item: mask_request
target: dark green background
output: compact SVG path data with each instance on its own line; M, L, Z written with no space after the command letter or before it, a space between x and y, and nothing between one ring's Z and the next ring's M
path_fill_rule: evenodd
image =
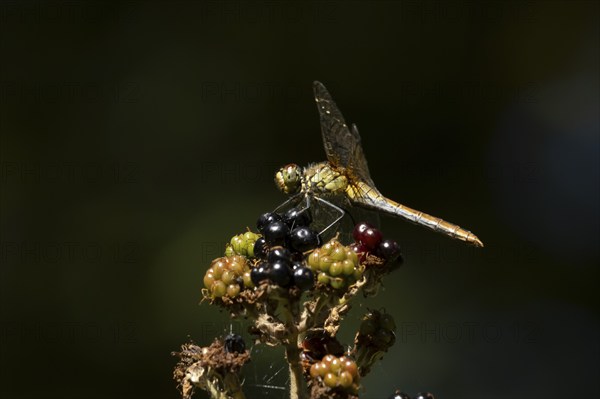
M599 8L597 2L292 2L127 2L122 4L71 2L49 3L1 2L0 344L0 397L5 398L177 398L170 372L176 360L169 355L190 336L202 344L230 329L226 315L199 301L203 273L228 238L252 225L259 213L273 208L283 199L272 183L273 170L287 162L307 163L324 159L311 84L316 78L326 84L348 120L359 125L373 178L384 195L473 230L487 247L479 251L399 220L382 218L383 233L402 244L407 265L389 277L379 297L362 302L341 335L348 344L361 311L385 306L398 323L397 343L365 382L364 398L384 398L397 386L411 393L429 389L439 398L537 398L594 397L600 394L597 290L598 272L598 103ZM269 351L247 368L250 397L282 397L278 389L261 393L253 384L283 384L280 362L270 366Z

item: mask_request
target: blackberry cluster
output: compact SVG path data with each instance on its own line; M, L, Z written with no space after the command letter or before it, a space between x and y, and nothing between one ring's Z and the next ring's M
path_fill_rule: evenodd
M225 296L232 298L236 297L245 287L254 287L250 275L250 266L245 257L240 255L234 255L227 257L221 257L213 260L204 277L204 285L208 290L212 298L219 298Z
M365 375L369 373L374 363L380 360L386 351L395 343L395 332L396 326L394 320L389 314L375 310L371 310L363 317L358 331L355 337L353 354L357 360L361 375Z
M274 212L266 213L260 216L257 222L257 227L259 231L264 237L263 245L270 247L283 246L294 252L298 252L302 253L312 250L320 245L320 240L318 234L308 226L312 223L312 216L309 209L291 208L282 215Z
M242 290L255 287L265 281L284 288L298 287L302 292L314 288L315 281L338 290L346 288L362 278L364 267L361 263L370 252L391 262L402 258L397 243L391 240L384 240L380 231L366 223L357 224L353 232L356 242L350 246L344 246L335 238L322 246L319 234L309 227L313 220L309 209L293 207L282 214L274 212L263 213L255 223L259 233L249 231L232 237L225 250L225 257L214 259L203 279L210 298L237 297Z
M356 242L350 246L358 254L361 261L365 259L367 255L371 254L384 259L389 263L402 264L403 260L399 245L394 240L385 240L381 231L365 222L363 222L356 225L353 231L353 236Z
M258 285L263 281L268 281L276 285L287 288L292 286L296 286L302 290L307 290L313 287L314 283L314 276L311 270L306 267L301 255L295 254L284 247L279 246L269 249L266 253L266 258L260 261L251 271L250 276L254 285Z
M395 341L395 334L396 326L394 320L389 314L375 310L372 310L365 315L362 320L359 329L356 340L362 345L366 345L377 348L379 350L386 350L392 346Z
M314 274L307 266L304 259L304 252L310 251L319 246L320 242L318 234L308 226L312 221L312 217L308 209L292 208L282 215L274 212L266 213L260 216L257 222L257 228L263 235L254 242L253 255L260 260L250 273L253 284L258 285L264 281L268 281L276 285L287 288L294 286L302 290L310 290L314 284Z
M324 385L330 388L340 388L352 392L357 391L359 378L358 368L354 360L346 356L337 357L333 355L328 354L319 362L313 364L310 369L310 376L315 379L319 379L323 381Z
M362 277L363 269L360 264L358 255L353 249L342 244L334 238L323 246L313 251L308 258L308 264L314 273L318 273L317 280L320 284L329 285L336 289L344 288L352 284Z

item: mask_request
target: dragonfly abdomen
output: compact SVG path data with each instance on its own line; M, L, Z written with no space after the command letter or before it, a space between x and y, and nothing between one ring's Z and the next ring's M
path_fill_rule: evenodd
M358 182L348 185L346 192L355 204L383 212L393 216L401 217L415 223L426 227L430 229L479 247L483 247L483 243L471 232L444 220L405 206L385 197L374 188L363 182Z

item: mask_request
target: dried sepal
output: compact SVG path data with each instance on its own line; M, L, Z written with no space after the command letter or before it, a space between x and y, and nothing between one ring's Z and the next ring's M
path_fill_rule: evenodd
M231 353L226 350L222 340L216 339L209 347L202 347L190 342L182 345L180 352L172 352L173 355L180 358L174 371L173 376L181 392L183 399L189 399L197 387L210 393L212 397L223 399L230 398L243 398L239 373L241 369L250 359L249 351Z

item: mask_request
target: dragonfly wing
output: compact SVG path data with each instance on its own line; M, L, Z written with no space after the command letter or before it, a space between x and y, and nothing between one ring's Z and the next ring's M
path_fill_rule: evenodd
M367 163L360 140L360 136L356 125L352 124L351 133L352 131L353 136L357 138L357 142L353 149L352 164L350 168L352 175L358 177L369 185L373 187L375 186L371 178Z
M353 178L357 178L366 182L373 186L365 156L362 148L360 136L357 127L353 124L351 130L347 125L342 114L336 105L328 91L322 83L315 81L313 86L315 99L320 116L320 120L323 142L328 161L336 167L345 168Z
M348 197L353 204L373 210L385 212L381 204L385 201L385 197L377 190L374 185L371 185L365 182L352 182L347 190Z

